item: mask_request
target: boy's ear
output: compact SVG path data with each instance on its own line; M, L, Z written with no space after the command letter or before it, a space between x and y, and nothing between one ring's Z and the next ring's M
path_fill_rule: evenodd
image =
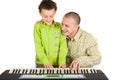
M39 10L39 15L41 15L40 11Z

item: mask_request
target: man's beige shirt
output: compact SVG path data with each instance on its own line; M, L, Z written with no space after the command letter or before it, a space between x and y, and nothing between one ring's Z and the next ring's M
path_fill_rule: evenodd
M97 64L99 64L101 60L101 55L98 49L98 44L96 39L89 33L88 33L85 31L81 29L79 29L77 33L73 39L69 40L68 41L68 49L67 62L67 66L69 66L74 59L77 60L81 61L80 62L80 67L92 67Z

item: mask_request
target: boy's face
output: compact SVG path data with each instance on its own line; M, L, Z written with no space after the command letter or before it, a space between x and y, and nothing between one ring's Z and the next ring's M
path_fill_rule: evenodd
M48 10L46 9L42 9L40 15L41 13L42 21L49 25L51 25L54 19L55 13L56 13L55 9Z

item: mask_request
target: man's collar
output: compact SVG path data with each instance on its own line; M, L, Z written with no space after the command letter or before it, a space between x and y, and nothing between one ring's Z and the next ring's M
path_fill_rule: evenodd
M75 38L70 39L73 40L78 41L80 36L81 36L82 32L82 31L79 27L78 31L74 37Z

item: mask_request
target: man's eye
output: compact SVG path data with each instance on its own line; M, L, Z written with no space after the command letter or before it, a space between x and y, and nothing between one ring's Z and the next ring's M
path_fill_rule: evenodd
M67 25L65 25L65 27L70 27Z

